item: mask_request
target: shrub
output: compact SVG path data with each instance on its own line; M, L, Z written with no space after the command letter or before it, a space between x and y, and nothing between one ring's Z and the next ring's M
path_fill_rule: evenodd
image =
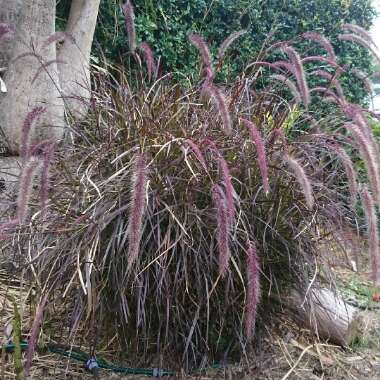
M318 0L310 1L288 0L267 0L263 2L255 2L244 0L227 0L212 2L202 0L182 1L159 1L135 0L136 28L138 39L149 43L160 60L164 72L179 72L177 78L196 76L198 65L198 57L195 50L187 43L187 35L191 30L203 35L216 55L218 48L226 36L234 32L244 29L247 33L239 37L237 42L227 52L222 69L219 74L218 80L229 82L239 76L247 63L258 56L264 43L270 44L275 41L290 41L306 32L315 31L328 37L334 46L340 64L359 67L364 71L369 71L371 66L371 57L365 49L348 43L342 43L337 39L342 23L354 23L368 29L372 23L375 11L369 0L332 1ZM124 18L119 6L119 1L102 1L96 36L98 43L96 50L99 56L103 55L115 62L126 62L128 58L128 45L124 29ZM352 75L343 75L341 82L349 99L359 103L366 100L367 93L360 80ZM301 41L297 45L298 50L304 54L317 55L321 53L321 49L312 41ZM68 2L60 1L59 9L62 18L67 12Z
M245 76L223 88L213 82L219 66L211 66L207 53L208 47L198 35L190 37L202 54L203 83L185 86L174 83L170 74L150 79L143 72L126 74L125 67L106 66L93 71L94 88L91 113L84 123L70 125L74 143L58 149L52 166L50 161L51 149L24 148L27 157L23 177L30 180L29 168L40 160L44 174L50 168L51 198L41 197L46 208L42 213L34 207L29 192L27 201L20 201L22 220L11 235L15 220L0 226L2 250L12 249L21 265L29 265L31 280L43 294L34 328L38 330L45 303L58 304L62 316L60 333L49 332L55 340L77 343L76 334L80 328L93 351L110 340L146 363L153 351L168 357L177 354L186 368L244 352L252 341L257 316L259 326L266 322L263 311L276 313L273 303L292 288L304 289L316 271L322 282L327 277L329 257L319 247L326 236L333 245L341 229L356 221L357 188L349 155L342 153L349 149L359 152L370 176L370 192L364 187L364 205L369 225L368 232L377 242L375 204L379 196L379 177L376 154L378 149L367 121L369 111L348 102L339 88L337 76L341 71L331 57L318 57L319 61L329 61L333 75L328 86L309 89L304 73L303 57L289 44L281 44L283 61L255 63ZM279 80L264 89L255 86L266 73L262 68L282 71L298 95L294 100ZM340 111L322 118L311 110L316 98L334 102ZM373 278L377 275L378 248L371 244ZM32 218L25 217L25 202L31 204ZM47 181L45 176L40 193L46 195ZM304 125L311 125L309 132L304 134Z

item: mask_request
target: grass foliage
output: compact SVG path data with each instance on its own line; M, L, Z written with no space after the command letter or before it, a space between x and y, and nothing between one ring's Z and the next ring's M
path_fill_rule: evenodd
M335 236L348 224L355 225L358 192L350 158L361 154L366 168L371 173L370 192L366 187L364 192L370 220L369 235L377 238L373 196L377 200L377 157L367 111L347 101L339 90L339 68L330 57L316 58L333 76L325 87L309 90L301 57L292 46L281 46L283 61L254 63L234 82L223 88L214 83L215 73L205 41L193 34L191 40L201 53L203 82L183 87L173 82L171 74L160 76L142 71L129 75L125 68L105 64L93 68L93 90L90 113L83 122L70 124L70 143L57 148L52 159L52 145L45 142L36 146L24 135L24 169L18 205L19 219L10 219L0 227L2 252L12 251L19 267L28 267L31 281L42 296L33 329L37 330L44 317L45 304L59 305L61 330L53 333L54 339L74 343L79 329L93 350L106 342L134 353L142 363L153 353L178 357L182 366L189 367L246 351L254 336L257 313L259 326L263 326L271 312L276 315L275 301L293 287L304 289L316 272L325 279L330 276L323 264L329 261L328 253L320 250L320 242L330 240L334 246ZM281 71L292 84L293 95L284 82L274 81L263 90L260 81L269 71ZM334 102L335 112L322 118L310 106L321 99ZM378 247L372 246L372 262L377 263ZM32 188L32 178L39 175L44 179ZM55 318L48 309L44 318ZM131 46L135 49L134 39L129 36ZM351 153L338 155L340 149ZM36 340L36 330L30 334Z

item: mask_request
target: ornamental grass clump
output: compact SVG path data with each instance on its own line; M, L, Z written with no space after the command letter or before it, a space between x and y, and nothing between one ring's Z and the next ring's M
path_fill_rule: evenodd
M21 265L33 265L29 277L47 300L45 310L37 318L56 319L48 305L57 303L64 318L58 320L59 331L43 330L56 341L90 346L94 354L111 341L115 351L127 352L130 360L146 363L155 354L187 368L243 354L251 344L260 346L258 330L280 312L276 305L292 289L306 289L319 267L324 268L318 275L320 281L327 281L330 256L320 249L322 237L333 247L340 239L340 231L357 222L358 216L354 200L360 182L369 182L371 191L362 192L371 237L378 239L374 206L379 198L378 167L374 155L372 132L368 127L369 111L351 104L332 87L319 86L321 91L311 92L307 83L309 73L303 69L303 60L288 42L283 49L284 63L250 64L240 78L222 88L214 79L211 53L204 40L190 34L191 41L200 51L202 68L210 71L204 87L204 70L199 82L185 87L171 81L170 75L160 76L151 83L151 76L127 74L125 68L107 65L92 72L96 86L94 107L84 122L70 126L74 142L56 149L53 164L49 170L50 198L45 200L43 218L34 203L20 200L19 225L9 223L0 228L2 248L13 248ZM296 82L302 103L294 101L287 85L262 87L258 81L279 71ZM334 114L323 115L311 111L313 102L324 97L329 90L336 106ZM372 241L371 256L374 281L378 263L378 250ZM23 177L29 177L36 158L33 154L27 163ZM358 177L352 172L363 160L367 172ZM324 65L335 58L329 51ZM134 18L126 8L128 24ZM363 125L357 126L358 114ZM292 67L284 74L283 67Z

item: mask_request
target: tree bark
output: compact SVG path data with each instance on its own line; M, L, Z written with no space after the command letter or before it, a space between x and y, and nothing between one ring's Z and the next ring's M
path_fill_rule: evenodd
M17 24L18 26L19 13L23 0L0 0L0 22L8 24L16 30ZM0 41L0 68L6 68L8 64L10 58L13 42L11 37L3 37Z
M299 324L309 329L321 339L343 346L349 346L355 339L363 337L366 333L367 317L365 313L361 312L356 308L346 303L341 296L326 288L312 287L307 294L300 292L294 292L288 300L288 305L294 313L295 318Z
M60 81L62 88L67 109L71 113L77 118L82 118L86 115L91 95L90 72L90 55L99 7L100 0L72 0L69 18L66 29L66 32L75 39L75 44L68 37L58 52L58 62L66 62L64 63L58 63Z
M20 150L21 133L22 125L28 113L36 106L46 107L46 113L39 119L31 133L33 143L48 139L56 142L63 137L64 129L64 110L59 81L58 71L56 61L56 46L54 42L43 49L43 44L55 31L55 20L56 0L24 0L23 5L20 9L19 19L9 66L4 79L8 90L0 105L0 124L6 139L9 151L13 154L18 154ZM23 53L35 53L35 56L31 55L20 57ZM51 62L46 66L42 65Z

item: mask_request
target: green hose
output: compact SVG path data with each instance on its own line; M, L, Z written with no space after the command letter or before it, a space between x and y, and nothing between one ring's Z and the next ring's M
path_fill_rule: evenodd
M175 376L175 372L161 369L159 368L142 368L122 367L114 365L108 362L102 358L96 358L97 367L100 368L110 370L116 373L128 374L133 375L143 375L153 377ZM51 344L46 347L50 352L73 359L80 361L86 364L89 360L93 358L86 354L73 351L69 351L63 348ZM13 352L15 348L15 344L10 343L3 346L8 352ZM21 344L21 349L25 351L28 347L28 343L24 341Z

